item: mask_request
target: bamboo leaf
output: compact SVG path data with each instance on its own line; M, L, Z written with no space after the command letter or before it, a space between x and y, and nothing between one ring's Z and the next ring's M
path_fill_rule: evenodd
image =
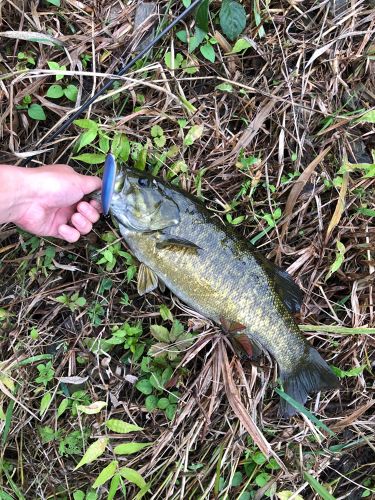
M114 453L120 455L128 455L136 453L141 450L152 445L154 443L146 443L128 442L130 443L125 443L118 445L114 448Z
M97 488L102 485L113 477L116 472L118 464L118 460L113 460L115 461L110 462L110 464L103 469L98 476L93 485L93 488Z
M123 421L118 419L111 419L106 422L107 429L108 428L114 432L124 434L143 430L144 429L136 425L129 423Z
M103 454L106 448L110 438L103 437L100 438L92 444L91 444L82 458L75 468L74 471L84 465L91 463Z
M120 475L126 479L130 482L136 485L141 489L145 487L146 483L141 474L134 470L134 469L126 467L123 467L118 471Z

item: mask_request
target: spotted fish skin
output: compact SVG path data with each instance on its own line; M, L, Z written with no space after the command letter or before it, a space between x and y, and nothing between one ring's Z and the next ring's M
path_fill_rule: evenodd
M138 260L148 266L171 291L191 308L220 325L224 317L227 323L243 325L243 333L273 356L279 365L280 375L285 391L297 401L304 404L309 393L337 387L337 380L329 367L316 350L311 347L300 331L277 288L275 274L269 272L270 263L257 253L251 245L195 199L183 192L153 179L152 184L168 199L172 200L178 208L179 221L161 230L147 231L136 230L120 222L120 231L131 251ZM292 416L296 410L282 400L281 413L285 416ZM188 241L191 245L161 244L166 241ZM118 214L119 206L115 210Z

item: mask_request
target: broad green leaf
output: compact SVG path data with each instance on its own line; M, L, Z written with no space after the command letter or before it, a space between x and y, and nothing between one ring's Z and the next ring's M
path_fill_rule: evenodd
M82 490L76 490L73 494L73 499L76 500L84 500L86 495L85 494Z
M47 0L47 2L55 6L60 7L61 5L61 0Z
M80 461L74 469L75 470L81 467L94 461L101 456L104 452L109 442L109 438L102 437L89 446L86 452Z
M170 403L168 398L162 397L164 398L160 398L157 403L157 407L162 410L164 410L168 407Z
M93 485L93 488L97 488L102 485L113 477L117 470L118 462L117 460L114 460L108 464L100 473L95 481Z
M265 472L262 472L255 477L255 483L260 487L266 486L265 485L270 480L271 476L271 475Z
M169 420L172 421L175 415L177 409L177 405L173 404L171 404L166 408L165 413L166 415Z
M370 110L366 112L360 117L356 120L354 121L357 123L375 123L375 110Z
M76 102L78 94L78 90L76 86L71 84L64 89L64 93L65 95L70 101L75 102Z
M148 143L146 143L139 152L135 163L135 167L137 170L144 171L145 169L147 158L148 147Z
M160 325L151 325L150 328L151 333L153 337L162 342L168 343L170 339L169 338L169 333L168 329Z
M60 417L66 410L69 406L70 401L68 400L70 399L63 399L60 404L57 411L57 417Z
M114 448L114 453L118 455L128 455L136 453L147 447L151 446L153 443L146 443L132 442L128 442L130 443L125 443L118 445Z
M243 480L243 474L239 471L238 471L234 473L231 484L231 487L236 487L240 486Z
M164 134L164 132L162 128L158 125L154 125L151 129L151 136L154 137L163 136Z
M202 136L204 128L203 125L193 125L189 130L184 140L184 145L186 146L190 146L198 139Z
M52 398L52 396L50 392L47 392L42 398L40 405L40 415L43 415L48 408L51 402Z
M196 26L203 30L203 31L208 32L208 21L209 11L208 7L209 3L209 0L203 0L199 5L196 11L195 18Z
M93 142L96 138L98 133L97 129L93 128L91 128L86 131L82 133L79 140L78 151L79 151L84 147Z
M184 59L182 54L180 53L176 53L174 59L172 59L172 54L171 52L167 52L164 57L164 59L166 66L170 69L179 69Z
M34 103L29 106L27 112L29 117L35 120L42 121L46 120L46 116L44 110L41 105Z
M56 84L52 84L48 89L46 96L54 99L61 98L64 94L63 87L62 89L61 85Z
M66 70L66 66L64 65L60 66L59 64L54 61L47 61L47 63L49 67L51 70L62 71L62 72ZM55 77L56 81L60 80L64 78L64 73L60 74L55 75Z
M121 476L126 479L130 482L138 486L140 489L146 486L146 483L141 474L136 471L133 469L127 467L123 467L118 471Z
M150 395L151 394L153 390L153 386L151 385L150 381L146 379L141 379L143 380L140 380L135 384L137 389L141 392L146 395Z
M191 0L182 0L182 2L185 8L188 8L191 4Z
M103 401L97 401L89 405L79 405L77 406L77 410L85 414L90 414L88 415L100 413L99 412L105 407L106 407L107 403Z
M184 43L187 43L187 34L186 30L181 30L176 33L177 38Z
M173 316L171 312L168 307L164 304L163 303L160 307L160 314L163 320L166 321L168 320L173 321Z
M233 90L233 86L231 84L227 83L223 83L218 85L215 87L218 91L219 90L226 92L232 92Z
M200 50L201 54L208 60L213 63L215 62L215 51L212 45L208 42L206 44L202 45L201 44Z
M231 51L231 53L238 53L243 51L247 49L248 48L252 47L252 45L248 40L244 38L241 38L237 40Z
M93 164L97 164L104 163L106 156L105 154L97 153L86 153L73 157L73 159L84 162L85 163L95 165Z
M75 125L81 128L88 129L93 129L97 130L98 129L98 125L95 121L88 119L78 119L73 122L74 124Z
M303 473L304 478L310 485L313 490L324 500L335 500L335 497L330 494L322 484L317 481L312 475L307 472Z
M372 217L374 217L375 219L375 210L373 209L368 208L364 207L360 207L357 211L357 213L359 213L365 216Z
M108 153L110 148L110 142L108 137L103 134L104 135L100 135L99 140L99 146L100 150L104 153Z
M146 397L145 403L146 409L150 412L154 410L157 406L158 402L158 398L154 395L150 395Z
M78 297L78 298L74 300L75 305L79 306L77 307L81 307L85 306L86 302L86 299L83 297Z
M128 423L118 419L111 419L106 422L107 429L108 428L114 432L123 434L133 432L140 431L144 429L134 424Z
M201 28L196 27L194 36L190 37L189 44L189 50L190 54L192 52L200 45L207 35L206 31L199 29Z
M114 475L111 481L109 489L108 494L107 500L113 500L115 497L119 484L120 484L121 477L118 473Z
M244 29L246 25L246 13L244 7L239 3L235 1L231 0L223 0L222 3L219 16L220 20L220 25L225 35L232 41L239 36Z
M337 250L335 260L331 265L325 279L326 282L341 266L343 262L344 262L346 249L344 245L339 241L336 242Z

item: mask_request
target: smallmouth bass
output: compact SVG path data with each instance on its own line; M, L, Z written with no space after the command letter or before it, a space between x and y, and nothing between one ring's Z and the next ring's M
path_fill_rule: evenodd
M194 310L230 331L237 332L234 337L250 340L253 353L260 349L265 349L274 357L279 366L280 376L285 392L301 404L305 404L309 394L338 387L338 380L322 357L304 338L291 314L299 309L301 299L299 289L288 274L275 266L258 252L231 228L224 225L221 220L190 195L145 174L128 169L118 175L108 210L119 225L120 231L132 253L141 262L138 273L138 293L143 294L151 291L161 283L166 286L180 299ZM280 407L282 416L291 417L297 410L282 399Z

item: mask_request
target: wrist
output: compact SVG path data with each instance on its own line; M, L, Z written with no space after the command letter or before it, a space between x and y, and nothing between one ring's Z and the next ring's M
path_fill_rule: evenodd
M19 167L11 165L0 165L0 223L5 223L10 222L17 223L17 221L23 214L32 201L33 198L31 185L28 181L29 177L29 169L23 167Z

